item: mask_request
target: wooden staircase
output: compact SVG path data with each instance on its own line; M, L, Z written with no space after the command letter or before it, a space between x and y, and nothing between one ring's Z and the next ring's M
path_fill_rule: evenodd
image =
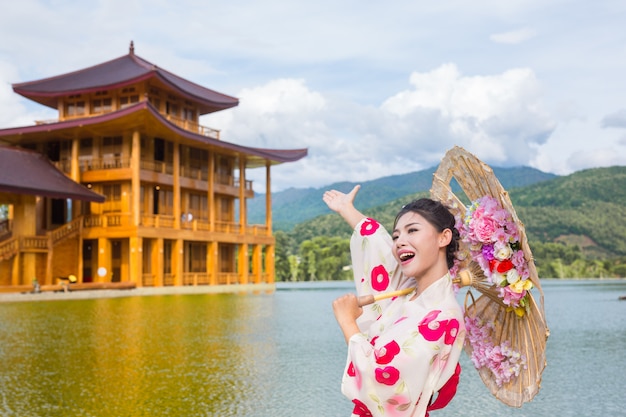
M21 252L47 253L47 275L54 276L56 271L76 265L76 261L79 253L78 246L80 239L77 239L81 234L84 217L81 216L57 228L49 231L44 236L19 236L9 237L0 241L0 262L10 260ZM10 228L4 236L11 236ZM55 257L55 249L64 249L58 251Z

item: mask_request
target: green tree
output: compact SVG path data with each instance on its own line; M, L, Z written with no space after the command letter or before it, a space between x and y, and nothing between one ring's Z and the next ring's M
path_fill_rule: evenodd
M289 262L290 272L290 280L293 281L298 281L299 273L299 256L295 255L290 255L288 258Z
M274 235L276 240L275 253L275 267L276 281L288 281L292 279L291 268L289 260L290 255L289 251L292 246L290 241L292 240L284 231L277 231Z

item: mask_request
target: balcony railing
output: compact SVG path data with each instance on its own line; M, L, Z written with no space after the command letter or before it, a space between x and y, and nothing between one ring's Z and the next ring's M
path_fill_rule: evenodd
M166 215L141 215L141 225L146 227L165 228L174 228L174 216Z
M108 213L106 214L98 215L94 214L85 216L83 226L87 228L102 227L110 227L129 226L131 223L131 218L130 214L124 213Z
M238 274L234 272L222 272L217 274L217 284L220 285L225 285L236 284L238 281Z
M183 272L183 285L206 285L210 284L210 277L208 273L204 272Z
M173 175L173 164L168 162L159 161L151 160L140 160L140 167L141 169L155 172L164 174Z
M199 124L196 122L187 119L183 119L179 117L171 115L165 115L165 118L169 121L173 123L177 126L186 130L190 132L195 133L214 139L219 140L220 138L220 131L216 129L207 127Z
M130 158L119 156L91 158L81 157L79 161L79 170L82 172L98 170L104 170L130 168ZM140 162L140 169L170 175L174 174L173 164L169 162L142 159ZM193 168L181 165L180 170L181 177L204 181L208 181L208 173L206 169ZM230 175L217 173L215 176L215 183L238 188L240 185L240 178ZM67 174L71 173L71 161L66 159L52 163L61 171ZM245 180L245 188L248 192L253 190L253 181Z
M172 123L181 128L193 133L199 134L203 136L218 140L220 139L220 130L204 126L196 122L175 116L162 114L164 117ZM47 119L45 120L36 120L34 124L39 125L51 124L60 122L60 119ZM99 114L83 115L71 119L94 117L102 115L102 113L97 113Z
M244 227L240 224L230 222L216 221L213 230L211 230L211 224L205 219L195 219L191 221L180 221L180 229L198 231L212 231L231 234L240 234L243 230L247 235L260 236L268 235L269 231L266 225L249 225ZM114 227L127 226L131 225L131 213L106 213L104 214L93 214L84 216L84 220L83 227L87 228L104 227ZM175 225L174 216L168 215L153 215L145 214L140 217L141 226L145 227L174 229ZM70 229L78 227L76 226L71 226Z

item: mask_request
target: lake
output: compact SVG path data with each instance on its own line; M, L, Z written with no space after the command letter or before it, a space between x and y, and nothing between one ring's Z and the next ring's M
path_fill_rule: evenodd
M341 417L350 415L353 404L341 395L339 386L344 365L346 347L331 311L331 301L352 288L342 281L300 284L278 284L274 293L167 295L80 300L0 303L0 416L258 416ZM547 346L548 365L543 375L542 389L534 400L519 409L508 408L490 395L466 356L462 357L463 372L457 396L447 408L431 413L431 417L460 416L626 416L626 302L617 299L626 294L626 280L543 280L548 323L551 333Z

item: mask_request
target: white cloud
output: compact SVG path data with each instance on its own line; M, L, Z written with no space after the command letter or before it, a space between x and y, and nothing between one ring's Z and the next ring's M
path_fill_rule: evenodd
M18 80L18 72L14 65L0 59L0 128L4 128L31 125L37 120L44 120L56 118L56 114L49 109L38 106L32 106L32 110L27 107L21 97L12 90L12 81Z
M501 33L493 34L489 37L493 42L507 44L519 44L524 42L536 36L536 31L530 28L523 28L517 30Z
M527 163L532 151L531 146L545 142L556 124L541 106L542 92L534 74L530 69L513 69L497 75L481 76L463 76L454 64L447 64L427 73L412 73L411 82L414 89L401 92L390 98L382 105L382 109L400 117L398 122L409 124L404 130L413 135L421 131L426 124L423 119L424 114L438 129L421 138L425 147L430 141L438 139L444 143L461 145L473 150L489 161L517 165Z
M621 109L613 113L606 116L602 119L602 127L626 128L626 109Z
M623 156L620 156L619 152L616 152L616 148L602 148L600 149L594 149L590 151L576 151L571 154L568 159L568 164L577 171L579 170L598 167L607 167L617 165L624 165L625 161Z
M340 101L311 90L302 80L279 79L261 86L243 90L239 95L241 103L238 109L213 116L212 124L220 124L226 133L224 140L259 147L309 147L309 155L306 160L287 167L276 168L272 178L278 190L290 183L318 186L347 179L366 180L435 166L447 149L455 145L463 146L494 164L526 165L534 153L537 145L545 142L555 124L541 106L541 89L532 71L525 69L512 69L501 74L486 76L463 76L454 64L447 64L428 72L411 74L409 88L392 96L376 107Z
M0 128L33 124L33 120L54 118L54 111L37 105L13 93L10 84L58 75L125 55L131 39L138 55L193 82L242 99L239 107L203 117L201 124L222 129L222 140L265 148L309 148L309 156L301 161L272 168L273 188L321 186L340 180L360 181L435 166L448 148L458 143L492 165L528 165L563 175L588 164L626 163L622 113L626 78L626 32L622 30L626 3L613 0L598 0L592 9L584 2L524 0L460 2L421 2L398 0L392 8L386 3L347 1L288 2L272 0L226 2L190 0L103 0L79 3L69 0L26 0L7 3L0 14L0 37L16 41L0 43ZM265 170L254 170L259 179L255 187L264 191Z

